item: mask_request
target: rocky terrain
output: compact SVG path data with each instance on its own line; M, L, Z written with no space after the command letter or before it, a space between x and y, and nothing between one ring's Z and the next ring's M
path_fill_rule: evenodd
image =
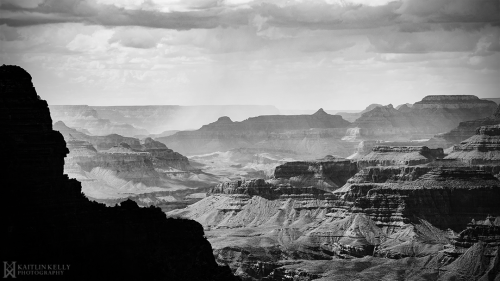
M459 162L464 164L482 169L486 169L494 174L500 174L500 124L497 125L483 126L476 129L476 134L456 146L454 146L452 150L444 159L453 163Z
M96 110L89 106L85 105L51 105L50 108L52 119L56 121L62 121L69 126L73 128L84 129L92 135L101 135L118 134L126 136L143 135L149 134L149 132L142 128L138 128L126 123L122 123L114 122L108 119L103 118L98 114Z
M314 159L328 154L346 156L347 152L353 150L355 144L340 141L349 123L340 116L328 114L321 109L311 115L273 115L250 118L241 122L233 122L229 117L221 117L217 121L204 126L197 131L182 131L170 136L155 139L162 142L169 147L185 155L203 154L240 148L269 149L276 149L293 151L304 158Z
M212 247L205 237L200 223L189 220L167 218L159 208L140 208L133 202L127 201L118 206L110 208L98 203L89 201L81 192L81 184L63 174L64 157L69 153L61 134L52 130L52 122L47 103L38 96L31 82L31 76L20 67L2 65L0 69L1 108L0 119L4 133L1 140L2 153L9 160L2 190L3 225L2 258L6 261L15 261L19 264L70 264L69 269L63 272L64 279L81 280L100 279L123 280L127 279L172 280L235 280L228 268L218 265L212 255ZM88 143L80 142L76 147L94 154Z
M428 96L417 102L411 107L404 105L397 109L390 105L379 107L375 107L373 110L366 112L351 125L354 128L360 128L360 135L367 137L385 138L395 141L397 137L406 136L406 138L423 138L430 137L435 134L449 131L455 127L461 122L487 117L493 114L497 106L495 102L486 100L482 100L474 96L464 96L444 95L442 96Z
M113 205L129 197L142 206L161 206L164 210L186 206L197 201L199 197L186 197L191 194L200 193L208 191L210 185L215 183L220 179L216 176L205 173L190 165L188 158L168 148L164 144L148 138L141 141L133 138L126 138L118 135L102 136L89 136L82 133L76 135L73 129L67 127L59 121L56 127L62 132L70 152L65 159L64 172L82 183L82 190L88 198ZM109 146L121 141L118 145Z
M289 150L275 149L245 148L239 148L222 152L218 151L212 153L189 156L189 160L192 166L202 169L205 172L216 176L225 181L234 180L238 180L244 178L272 178L275 168L279 165L294 160L298 155L294 152Z
M467 139L475 134L476 129L481 126L491 125L495 125L500 124L500 104L492 115L487 117L469 121L460 122L458 126L447 133L443 133L436 136L436 138L441 138L448 142L452 144L458 144L462 141Z
M209 240L214 248L214 254L219 262L229 264L233 271L245 280L491 280L500 278L499 268L500 182L497 177L499 165L491 156L499 149L497 126L478 127L477 134L456 148L455 154L446 155L442 149L433 149L423 146L384 146L374 142L362 147L372 146L371 152L351 160L329 156L315 161L296 161L277 166L273 178L224 182L214 187L206 198L186 208L169 212L168 216L190 218L199 222L204 226ZM481 162L470 161L464 151L484 158Z
M54 121L62 121L69 126L75 128L87 128L91 134L98 135L118 134L129 137L134 136L142 136L147 137L151 133L159 134L164 131L197 129L206 123L207 120L216 120L221 116L229 116L236 120L243 120L250 117L262 115L274 115L280 112L273 106L249 105L180 106L174 105L130 106L98 106L76 105L51 105L50 108L52 117Z

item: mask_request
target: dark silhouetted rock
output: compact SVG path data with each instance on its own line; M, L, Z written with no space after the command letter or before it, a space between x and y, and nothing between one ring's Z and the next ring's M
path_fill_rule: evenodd
M164 213L158 208L139 208L135 202L127 201L118 206L110 208L88 200L82 195L80 183L63 175L64 158L68 152L64 139L60 133L52 130L52 122L46 102L38 97L32 84L30 75L20 67L3 65L0 69L0 120L3 132L1 140L2 155L10 161L6 168L1 199L3 217L2 222L2 260L28 264L69 264L71 268L64 273L64 279L83 280L99 279L118 280L235 280L228 268L218 266L213 256L211 246L204 236L203 229L199 223L188 220L166 218ZM85 143L79 147L88 147Z

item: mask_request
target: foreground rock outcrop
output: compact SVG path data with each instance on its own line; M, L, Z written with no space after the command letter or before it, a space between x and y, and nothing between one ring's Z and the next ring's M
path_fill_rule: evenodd
M199 223L188 220L166 218L159 208L139 208L135 203L128 201L112 208L87 200L81 192L80 183L63 175L64 158L68 152L62 135L52 130L52 122L46 102L38 97L31 82L31 76L20 67L3 65L0 69L1 108L0 120L4 133L1 139L2 154L11 163L6 167L1 199L2 211L2 232L4 236L2 244L2 258L6 261L15 261L19 264L69 264L70 268L63 273L66 279L83 280L96 279L127 280L131 279L168 280L235 280L228 268L218 266L213 257L211 245L204 237L203 229Z

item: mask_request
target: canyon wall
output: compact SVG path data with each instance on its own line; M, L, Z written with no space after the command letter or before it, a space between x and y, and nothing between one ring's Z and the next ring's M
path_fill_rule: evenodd
M475 135L476 129L481 126L494 125L500 124L500 105L499 105L493 115L483 118L468 121L460 122L458 126L447 133L443 133L436 136L436 138L441 138L452 144L458 144L463 141Z
M133 202L127 201L118 206L108 208L98 203L88 201L83 195L79 181L69 179L63 173L64 157L68 152L62 135L52 130L52 122L47 103L38 96L31 82L31 76L20 67L2 65L0 69L1 108L0 119L4 134L1 140L2 153L11 162L6 168L1 200L3 217L2 231L5 236L2 243L2 255L6 261L15 261L19 264L69 264L71 268L63 273L66 279L86 280L93 279L153 279L176 280L236 280L227 267L218 266L212 254L211 244L205 239L201 224L188 220L166 218L159 208L140 208Z
M273 149L289 150L313 159L329 154L347 156L355 144L343 142L339 140L344 134L349 123L339 116L326 114L322 109L312 115L284 115L262 116L247 119L241 122L233 122L229 117L221 117L217 121L204 126L197 131L182 131L170 136L155 139L162 142L169 147L186 155L194 155L240 148Z
M493 114L497 106L495 102L480 99L475 96L469 95L441 95L437 96L427 96L420 101L415 103L412 107L403 106L396 110L392 105L377 107L370 111L363 114L350 126L360 128L361 135L365 136L378 137L404 135L417 137L422 136L431 136L435 134L449 131L455 127L461 122L483 118L485 118Z
M167 105L131 106L98 106L76 105L51 105L50 108L54 121L63 121L71 127L82 127L87 126L92 134L99 135L109 134L113 133L128 136L134 136L139 135L148 136L148 132L158 134L165 131L198 129L208 121L215 120L221 116L229 116L236 120L243 120L250 117L262 115L274 115L279 114L279 110L273 106L267 105L213 105L189 106Z

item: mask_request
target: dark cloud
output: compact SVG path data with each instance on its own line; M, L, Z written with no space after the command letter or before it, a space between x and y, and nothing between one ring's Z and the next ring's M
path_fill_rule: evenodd
M191 0L186 2L188 9L184 11L161 12L152 2L148 1L136 9L126 9L112 5L99 4L93 0L82 1L72 0L38 0L34 2L3 1L0 8L8 12L0 18L0 24L6 24L10 26L25 26L49 23L68 22L77 22L108 26L137 26L183 30L199 28L209 28L247 25L257 15L265 19L267 25L282 27L293 27L313 29L352 29L377 27L403 23L426 23L475 22L492 23L500 21L499 0L408 0L396 1L380 6L372 6L349 4L330 4L318 1L288 2L276 4L275 1L256 1L244 6L224 6L224 1L208 0Z

